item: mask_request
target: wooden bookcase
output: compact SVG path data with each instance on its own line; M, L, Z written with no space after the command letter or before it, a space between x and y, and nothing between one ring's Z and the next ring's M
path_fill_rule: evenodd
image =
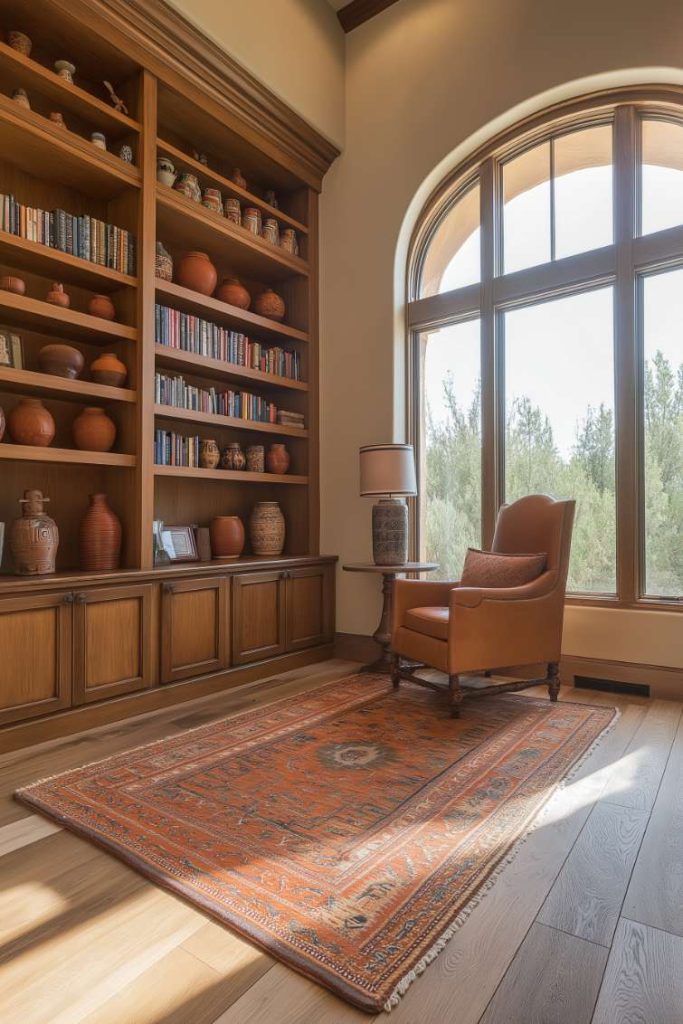
M162 0L75 0L67 6L57 0L8 0L0 6L0 190L31 206L90 215L129 230L136 238L136 273L125 274L0 230L0 274L19 274L26 282L25 296L0 290L0 327L22 336L24 368L0 367L0 405L6 415L22 396L40 397L56 421L56 437L47 449L15 444L6 432L0 447L0 521L9 525L20 513L19 500L27 488L40 488L50 499L48 510L61 532L56 577L17 580L6 543L0 571L0 597L29 600L64 580L70 594L93 582L79 567L78 530L91 492L105 492L123 527L122 562L109 582L154 581L152 521L207 525L214 515L237 514L246 522L256 500L278 500L287 522L282 565L319 556L318 489L318 268L317 205L323 174L337 152ZM256 341L297 351L303 368L300 382L160 345L155 335L155 302L244 333ZM285 441L291 456L290 473L281 475L154 465L154 432L157 427L244 445ZM282 324L155 277L156 240L160 240L176 261L184 251L208 252L221 278L235 273L253 294L270 285L286 300L287 312ZM155 371L182 374L191 384L247 390L305 416L305 428L247 421L154 404ZM178 171L195 172L202 186L216 188L297 231L300 256L294 256L157 181L157 157L169 156ZM96 454L74 448L70 423L85 405L102 405L118 425L114 451ZM78 380L69 380L39 372L38 350L51 340L67 342L82 350L86 367ZM88 366L101 351L113 351L127 364L128 378L122 389L97 384L89 377ZM86 312L89 298L107 292L118 310L115 323L99 319ZM62 281L71 298L70 309L57 308L44 300L51 281ZM11 29L25 32L34 43L29 57L5 43ZM56 59L70 59L76 67L75 85L65 81L52 70ZM109 101L102 80L107 79L127 104L129 114L118 112ZM220 565L183 566L183 575L221 573ZM230 565L232 573L256 564L247 544L242 562ZM89 140L92 131L104 132L109 151L98 150ZM10 97L18 86L29 94L30 111ZM247 189L229 180L233 167L240 167L248 182ZM133 163L125 163L117 154L124 143L133 147ZM51 111L61 111L69 131L48 119ZM277 210L263 199L268 188L278 195ZM55 707L64 707L62 681ZM107 586L108 574L99 575L98 586ZM269 559L270 570L277 573L278 560Z

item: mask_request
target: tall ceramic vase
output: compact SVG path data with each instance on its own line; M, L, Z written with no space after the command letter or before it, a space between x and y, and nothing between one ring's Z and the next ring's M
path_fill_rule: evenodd
M119 565L122 533L120 521L108 505L106 494L91 494L89 506L80 524L79 540L81 567L84 571L108 571L117 569Z
M54 520L44 513L44 503L51 499L43 497L41 490L26 490L20 502L22 506L22 517L13 522L9 536L9 544L17 575L41 575L53 573L55 569L55 561L59 543L59 532Z
M285 522L284 517L277 502L257 502L252 511L249 523L250 538L254 554L264 556L279 556L283 550L285 539Z

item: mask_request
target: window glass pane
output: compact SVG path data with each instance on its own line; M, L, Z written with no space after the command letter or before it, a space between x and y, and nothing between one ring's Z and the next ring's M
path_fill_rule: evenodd
M645 520L645 592L653 596L683 596L683 269L645 277L643 286L644 366L644 498Z
M652 120L642 120L642 190L641 213L642 218L641 233L647 234L683 223L683 126L664 121Z
M459 580L467 546L480 546L481 500L480 324L478 319L440 329L420 336L423 430L420 450L422 463L420 468L421 534L421 556L440 563L435 578Z
M506 422L505 463L506 501L510 502L530 493L548 493L554 497L574 497L577 503L568 588L575 591L614 593L616 585L616 530L615 507L613 328L612 288L605 288L506 312L505 317L505 410Z
M480 188L478 182L461 196L441 220L428 245L423 265L419 294L422 298L480 282Z
M503 219L504 273L508 273L550 261L551 256L550 201L550 144L546 142L531 149L503 165Z
M613 240L612 167L612 125L604 125L570 133L554 140L554 158L555 258L558 259L611 244Z

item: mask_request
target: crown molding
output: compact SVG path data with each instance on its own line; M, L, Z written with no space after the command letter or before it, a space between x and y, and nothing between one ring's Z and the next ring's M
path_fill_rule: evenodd
M352 0L336 12L343 30L348 33L354 29L394 4L398 0Z

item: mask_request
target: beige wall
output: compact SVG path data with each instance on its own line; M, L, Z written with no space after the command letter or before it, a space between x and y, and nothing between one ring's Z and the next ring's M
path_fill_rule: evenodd
M358 498L358 447L365 443L404 439L402 302L406 244L416 216L430 189L478 143L527 112L566 96L625 82L683 81L683 5L677 0L573 0L569 3L538 0L403 0L347 37L346 129L345 150L325 180L322 208L322 550L339 554L342 562L370 557L370 499ZM566 653L656 664L682 665L680 616L572 609L567 615ZM349 632L372 633L380 610L377 579L339 571L338 629Z
M342 146L344 127L344 35L335 13L325 0L169 0L175 7L241 63L318 130L338 146Z

